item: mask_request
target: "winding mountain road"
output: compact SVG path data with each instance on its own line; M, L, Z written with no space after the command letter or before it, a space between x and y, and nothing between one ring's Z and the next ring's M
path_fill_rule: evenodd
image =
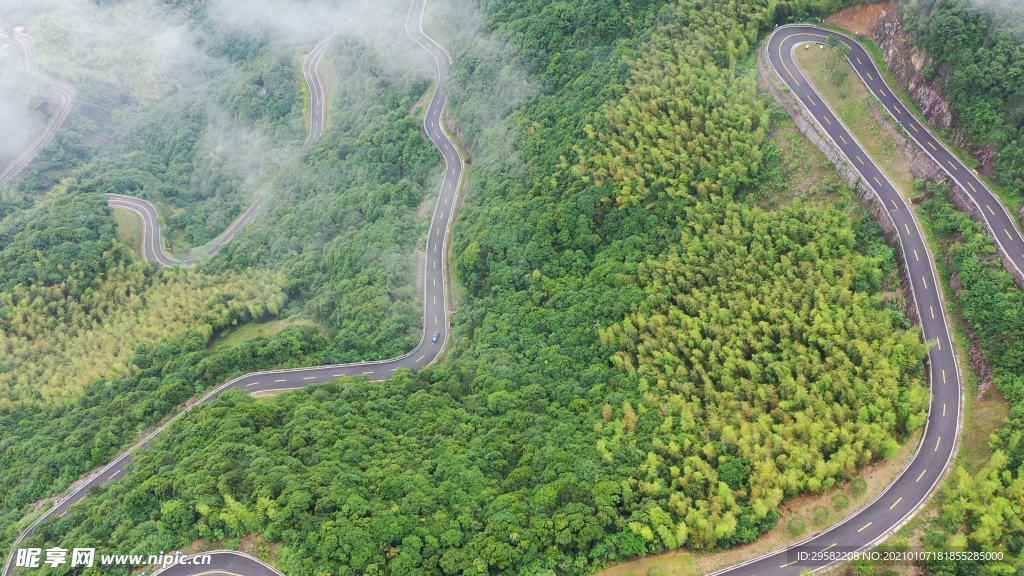
M30 148L9 165L0 175L0 184L3 184L33 160L42 148L50 142L58 129L63 126L71 112L75 92L60 84L44 78L56 92L61 101L61 105L57 111L51 118L50 122L43 133ZM34 44L30 35L14 30L14 37L23 47L26 58L26 67L30 73L39 74L39 69L35 57Z
M1010 257L1011 265L1019 270L1024 264L1024 243L1010 215L983 182L914 117L885 82L867 51L855 39L812 25L781 26L768 39L766 50L771 67L876 194L898 233L904 264L916 305L924 340L932 345L927 357L932 399L923 436L915 454L896 479L872 501L841 522L790 547L782 549L714 573L718 576L793 576L806 568L815 569L838 563L835 555L876 546L913 516L927 500L954 458L961 422L963 390L934 261L909 204L803 74L792 53L803 44L825 44L832 33L850 48L847 58L866 85L896 120L902 123L909 135L959 184L979 207L996 239ZM797 552L804 552L817 560L801 560Z
M322 58L329 48L330 36L317 44L308 56L303 65L303 73L311 95L310 118L310 127L309 134L305 143L309 145L323 134L326 124L327 110L326 95L318 68Z
M446 306L446 238L452 223L464 165L462 155L443 129L441 116L449 95L445 82L449 75L451 61L448 52L422 31L422 19L427 0L413 0L406 22L406 31L412 40L434 57L437 66L438 82L426 111L424 126L427 135L443 157L445 169L427 237L424 290L424 327L420 342L413 350L401 356L387 360L256 372L241 376L218 387L145 437L38 518L17 539L13 548L33 533L38 524L67 514L69 509L86 497L91 488L121 479L130 472L134 451L139 448L149 449L149 441L160 434L165 428L196 406L210 402L227 389L240 388L254 392L279 391L301 389L312 384L336 380L345 376L361 376L371 381L384 380L401 368L418 370L435 362L443 351L449 335L448 310ZM268 576L279 573L268 565L246 554L232 551L222 551L217 554L218 569L208 566L174 565L161 572L169 576L183 576L201 573L254 576ZM141 212L152 250L160 246L158 225L152 205L138 199L108 194L108 202ZM9 554L2 576L11 576L13 554ZM172 259L158 262L164 265L177 262Z

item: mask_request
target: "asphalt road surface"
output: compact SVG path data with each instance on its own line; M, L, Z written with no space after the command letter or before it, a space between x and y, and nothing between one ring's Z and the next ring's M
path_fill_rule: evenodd
M426 112L424 127L427 135L441 153L445 168L427 239L424 291L424 327L420 342L412 351L396 358L378 361L256 372L239 377L217 388L187 408L91 477L88 481L44 514L20 535L13 548L31 534L40 522L66 515L68 510L85 498L92 487L119 480L132 469L133 451L138 448L149 449L148 441L161 433L166 426L198 405L210 402L228 388L240 388L255 392L303 389L311 384L335 380L344 376L361 376L371 381L387 379L401 368L417 370L433 363L444 348L449 332L445 276L447 235L453 219L464 163L461 154L442 128L441 115L447 100L448 93L445 82L449 75L450 57L446 51L423 32L421 24L426 0L414 0L406 22L406 30L411 39L435 58L438 74L438 83ZM126 208L141 211L148 244L155 251L160 245L158 224L153 206L136 198L108 194L110 204L124 203ZM269 576L268 567L257 560L243 553L226 551L219 555L227 564L220 569L223 574L241 573L245 576ZM210 572L211 567L177 565L166 570L175 576L197 575ZM11 575L14 554L9 554L3 576Z
M318 68L322 58L329 48L330 36L315 46L305 61L303 67L303 73L311 94L310 121L310 130L305 144L309 145L321 136L325 128L327 112L327 106L324 88Z
M799 574L802 569L819 567L823 565L799 560L795 548L810 553L825 553L862 549L877 544L912 516L926 500L951 461L957 441L962 404L962 385L932 256L907 202L805 77L793 57L794 50L807 43L824 44L832 31L812 26L782 26L769 37L766 49L771 66L875 192L898 232L905 265L916 302L924 339L933 345L927 357L932 400L924 433L917 451L905 469L878 497L843 521L789 548L776 551L715 573L719 575L791 576ZM991 229L1006 237L996 239L1007 249L1018 268L1024 263L1024 244L1007 212L975 174L952 154L909 112L886 84L863 46L851 38L837 34L850 48L848 59L871 91L906 130L980 205Z
M63 126L71 112L74 94L71 90L57 83L47 80L61 100L60 108L53 116L47 128L33 146L19 157L0 174L0 184L4 183L35 158L40 150L51 141L56 131ZM30 73L38 74L39 70L36 61L33 42L31 36L15 31L14 36L17 41L22 44L26 57L26 66Z
M193 264L193 260L178 260L167 255L162 246L162 236L156 207L148 201L134 197L111 193L107 193L108 204L113 207L122 208L136 213L142 219L142 247L143 255L146 260L155 262L162 268L177 265L187 266Z

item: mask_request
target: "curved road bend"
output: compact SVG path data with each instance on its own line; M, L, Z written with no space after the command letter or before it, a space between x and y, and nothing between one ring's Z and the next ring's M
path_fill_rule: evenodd
M189 266L193 264L194 260L180 260L170 257L164 250L162 244L162 236L156 208L152 203L143 199L112 193L107 193L108 204L113 207L129 210L136 213L142 219L142 248L144 259L157 263L160 268L178 265Z
M143 255L146 260L156 262L161 268L175 265L190 266L195 263L195 259L183 260L175 259L166 253L163 248L157 209L152 203L144 199L111 193L107 193L108 204L113 207L128 209L139 215L143 224ZM326 116L326 104L325 93L317 68L321 59L328 48L330 36L316 46L305 60L303 66L303 72L311 94L311 117L310 130L305 145L309 145L320 137L324 132ZM263 191L250 206L215 240L207 251L207 256L213 256L243 228L254 220L264 203L266 195Z
M309 145L321 136L325 128L327 113L327 106L324 87L318 69L320 61L329 48L330 36L314 47L303 64L303 73L311 94L310 121L310 130L305 144Z
M811 26L788 26L777 29L768 39L766 50L772 67L870 186L884 207L898 232L905 265L918 311L924 340L933 345L927 355L932 399L922 440L911 460L897 478L876 498L843 521L797 544L806 552L827 551L836 547L844 551L866 548L877 544L912 516L925 501L944 473L953 456L958 434L962 400L960 376L931 254L907 202L805 77L792 56L797 46L807 43L824 43L830 31ZM799 574L804 567L815 567L795 560L790 546L715 573L719 575L789 576ZM901 107L895 118L916 122L881 81L877 71L872 68L871 75L878 91L884 91L888 108ZM865 75L871 59L859 43L845 38L851 48L849 59ZM924 135L923 127L917 124L917 132ZM961 172L967 174L967 167L956 167Z
M49 84L55 90L62 101L60 107L51 120L45 131L29 150L24 153L18 158L0 174L0 184L4 183L33 160L40 150L51 141L55 133L66 121L71 112L74 95L73 91L59 84L46 79ZM30 73L38 74L39 70L36 62L33 42L31 36L15 31L14 36L23 47L26 55L26 67Z
M424 327L420 342L411 352L389 360L257 372L244 375L221 385L163 425L98 472L86 483L41 516L20 535L12 548L16 549L19 543L32 534L38 523L67 514L69 508L81 501L92 487L119 480L130 471L133 460L132 452L139 447L148 449L148 441L195 406L209 402L228 388L240 388L255 392L279 391L300 389L315 383L332 381L345 376L362 376L371 381L385 380L400 368L418 370L436 361L448 340L448 311L446 307L445 262L447 232L451 225L464 166L463 158L443 129L440 119L448 94L445 82L449 74L451 58L446 51L423 32L421 22L426 0L413 0L406 24L406 32L415 42L433 55L437 65L438 83L426 112L424 127L428 136L440 152L445 164L445 171L434 210L427 239L424 291ZM266 567L243 553L225 552L238 562L234 569L246 576L266 576ZM210 571L206 566L177 566L168 570L189 570L185 572L173 572L175 576ZM9 554L3 576L11 575L13 554Z

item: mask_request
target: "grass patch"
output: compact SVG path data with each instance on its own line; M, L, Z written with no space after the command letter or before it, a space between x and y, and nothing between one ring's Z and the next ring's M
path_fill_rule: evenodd
M1004 419L1010 417L1010 406L1002 391L995 386L991 386L982 393L980 397L972 396L968 398L961 445L957 460L958 464L965 466L972 475L976 474L987 462L992 453L989 447L989 437L1000 429Z
M212 351L223 345L232 346L259 337L271 337L291 326L317 326L314 321L296 316L292 317L256 323L248 323L229 331L224 332L211 340L209 347Z
M142 249L142 222L140 217L135 213L129 210L121 208L113 208L113 217L116 223L116 236L121 242L130 247L138 258L143 258Z
M913 194L913 177L902 149L885 128L873 117L874 98L856 75L848 61L841 58L833 73L826 68L835 62L836 54L832 53L827 64L825 58L828 50L812 46L808 48L797 48L795 57L808 79L841 119L850 131L860 142L868 153L907 199ZM882 115L888 114L881 110Z

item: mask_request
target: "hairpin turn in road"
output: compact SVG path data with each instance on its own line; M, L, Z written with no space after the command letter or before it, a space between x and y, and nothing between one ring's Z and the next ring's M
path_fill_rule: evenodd
M452 62L447 51L423 32L421 23L427 0L413 0L406 22L406 32L414 42L432 55L436 62L438 82L427 108L424 120L426 134L441 154L445 168L427 237L424 291L424 326L419 344L407 354L387 360L257 372L244 375L218 387L174 417L98 472L91 479L37 519L15 541L13 548L33 533L40 522L66 515L69 509L84 498L92 487L119 480L130 472L134 449L149 449L148 441L160 434L167 426L196 406L209 402L229 388L240 388L254 392L292 390L306 387L311 384L336 380L345 376L362 376L369 380L384 380L401 368L417 370L434 363L445 348L449 335L448 309L446 303L446 239L454 218L464 163L461 153L443 129L441 117L448 98L446 83ZM279 573L268 565L246 554L232 551L221 551L215 559L220 574L240 573L249 576L270 576ZM150 212L152 204L135 202L130 209L138 209L149 216L149 221L144 215L145 238L155 239L150 245L155 254L160 244L155 209ZM211 570L210 565L198 566L174 565L162 572L166 576L182 576ZM13 554L9 554L3 575L11 576ZM111 204L125 202L124 197L108 196ZM169 258L163 261L153 259L164 266L179 263Z

